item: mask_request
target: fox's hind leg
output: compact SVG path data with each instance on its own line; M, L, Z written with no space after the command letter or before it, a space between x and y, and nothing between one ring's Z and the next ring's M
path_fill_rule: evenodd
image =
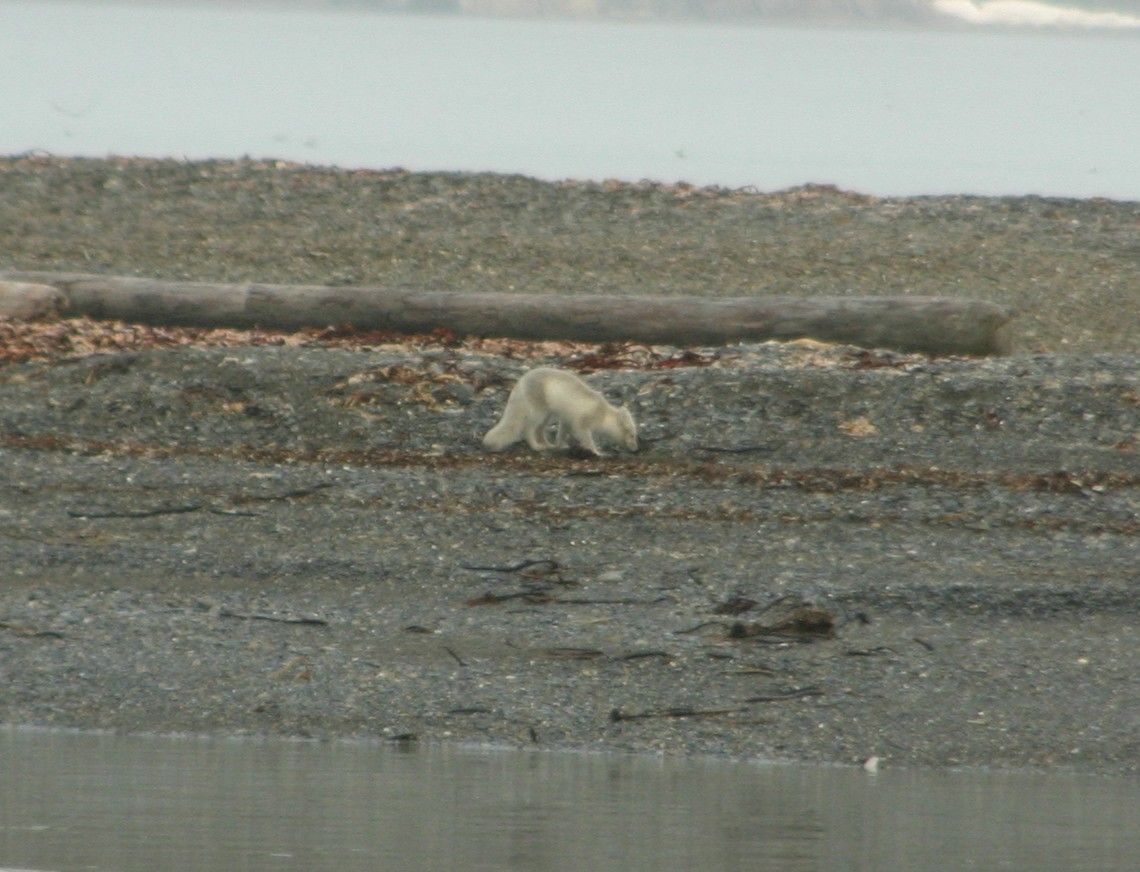
M565 449L569 443L566 428L561 419L556 413L549 413L542 426L542 437L546 443L547 447L554 449Z
M547 437L548 417L545 417L537 422L528 421L524 429L524 436L530 448L536 451L544 451L554 447Z
M542 422L533 428L534 442L527 441L536 450L560 449L568 446L560 419L555 413L548 413Z
M554 439L553 446L559 449L564 449L569 447L569 441L568 428L561 418L553 417Z

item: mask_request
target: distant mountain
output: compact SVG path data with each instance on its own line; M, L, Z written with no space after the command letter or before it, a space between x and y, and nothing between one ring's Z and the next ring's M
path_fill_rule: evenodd
M791 0L443 0L456 4L462 11L502 14L534 14L645 20L689 20L734 21L773 19L824 22L920 21L931 19L932 13L926 0Z
M937 17L930 7L929 0L764 0L323 0L316 0L320 5L425 12L451 12L493 16L635 20L697 20L720 21L774 20L816 22L913 22L930 21Z
M379 11L537 18L655 21L686 20L726 22L801 22L807 24L888 25L953 25L966 26L1103 28L1140 30L1140 0L276 0L280 3L313 7L371 9Z

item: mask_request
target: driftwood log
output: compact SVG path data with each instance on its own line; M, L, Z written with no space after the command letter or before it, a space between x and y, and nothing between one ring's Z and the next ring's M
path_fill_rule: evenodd
M1004 351L1001 330L1012 314L1001 306L979 300L903 296L702 298L674 296L581 296L451 292L373 287L336 287L312 285L224 284L63 273L0 271L0 280L52 286L63 294L68 314L154 324L291 330L306 326L350 325L362 330L385 330L413 334L444 327L460 335L588 341L632 341L679 345L713 345L741 341L805 338L926 353L984 355Z

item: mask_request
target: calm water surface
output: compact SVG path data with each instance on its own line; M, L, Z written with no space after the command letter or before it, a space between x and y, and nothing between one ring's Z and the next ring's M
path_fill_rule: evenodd
M856 770L620 756L423 749L407 751L370 744L140 738L8 730L0 733L0 869L69 870L409 870L729 870L991 870L1131 872L1140 867L1140 781L1127 779L1034 774L938 773L886 769L876 776Z
M881 194L961 193L1046 194L1140 199L1140 35L822 30L682 24L616 24L389 16L355 11L332 13L211 4L205 7L0 1L0 94L0 154L37 150L67 155L132 154L197 158L254 156L357 167L519 172L546 178L641 178L773 189L814 182Z

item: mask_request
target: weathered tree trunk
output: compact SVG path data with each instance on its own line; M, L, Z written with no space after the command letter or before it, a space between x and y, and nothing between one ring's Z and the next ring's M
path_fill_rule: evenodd
M989 354L1003 351L999 330L1012 316L1005 308L984 301L930 297L769 297L727 298L627 296L578 296L448 292L372 287L345 287L180 282L94 275L3 271L0 278L51 285L65 294L70 314L157 324L295 329L299 327L350 324L357 328L420 333L443 327L462 335L589 341L634 341L680 345L708 345L750 340L805 338L936 354Z

